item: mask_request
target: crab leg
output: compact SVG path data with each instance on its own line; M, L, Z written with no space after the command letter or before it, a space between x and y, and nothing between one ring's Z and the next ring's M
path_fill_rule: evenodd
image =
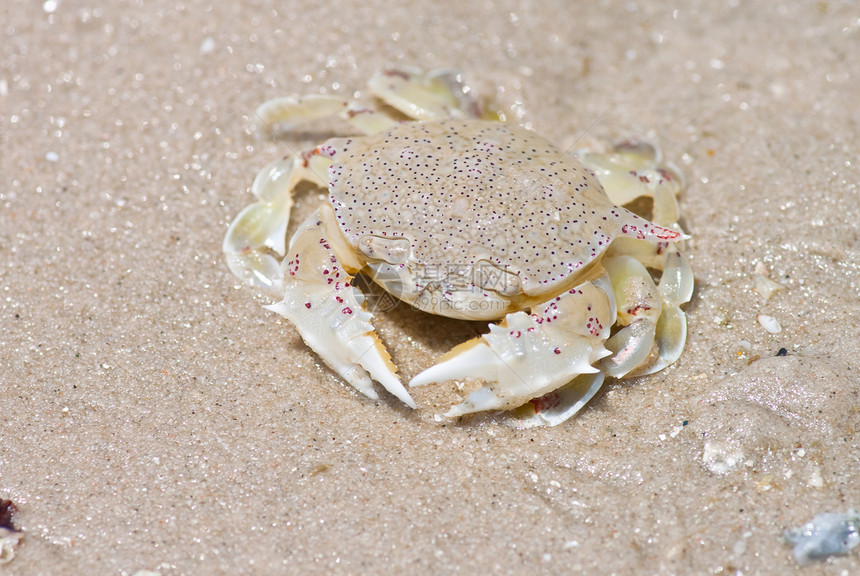
M459 73L447 70L438 70L425 74L409 70L387 70L371 78L368 84L370 93L410 119L421 120L431 120L449 118L480 118L482 109ZM327 117L337 116L364 134L373 134L381 132L397 124L398 120L385 112L373 110L337 97L326 95L309 95L302 97L289 96L272 99L265 102L256 109L255 115L260 131L277 134L292 131L312 121Z
M643 246L633 251L651 266L664 269L659 287L639 259L624 254L604 258L605 275L531 309L531 316L521 312L508 314L500 324L490 326L490 333L454 348L435 365L413 378L410 387L454 379L481 378L489 384L470 394L463 403L453 407L445 416L453 417L485 410L520 408L511 415L515 426L522 427L559 424L574 415L600 389L604 374L619 378L635 370L639 375L653 373L673 363L680 355L686 336L686 319L679 306L691 299L693 273L680 251L671 250L661 255L658 247L642 242ZM610 337L610 329L616 322L623 327ZM599 361L600 371L593 366Z
M644 375L657 372L672 364L681 356L686 340L686 316L679 306L690 301L694 287L694 278L692 270L683 253L673 249L666 254L662 277L658 286L662 300L662 311L656 326L655 341L658 351L658 357L652 364L644 366L637 371L637 375Z
M656 258L645 250L633 252L638 258L625 255L607 256L602 263L609 273L616 300L618 313L618 323L624 327L613 335L605 344L614 354L602 361L601 368L606 374L618 378L633 372L637 375L650 374L659 371L675 362L682 352L686 337L686 316L679 306L690 300L693 289L693 276L691 268L679 250L671 249L661 255L655 246ZM659 286L655 286L642 261L655 267L664 268Z
M266 307L283 316L295 325L306 344L322 358L326 364L359 391L373 399L379 398L372 386L371 378L382 384L386 389L412 408L417 406L398 378L394 367L371 322L372 314L364 307L364 295L349 283L353 277L348 271L356 272L364 264L353 256L337 232L333 214L329 207L322 207L299 228L290 242L283 283L283 301Z
M311 121L336 115L364 134L372 134L381 132L395 125L397 121L387 114L369 109L336 97L324 95L310 95L302 97L287 96L269 100L260 105L254 112L260 131L269 131L275 134L292 131Z
M232 273L246 283L261 288L274 295L281 296L283 275L280 266L280 259L274 257L269 252L283 255L285 251L286 231L293 202L291 193L301 181L306 180L323 186L326 172L332 160L318 149L306 155L281 159L272 163L259 172L250 188L258 201L247 206L238 214L229 227L222 244L222 249Z
M603 259L602 263L609 275L615 297L618 316L618 323L624 327L607 340L606 346L613 354L601 362L601 368L607 375L619 378L625 375L647 360L652 351L657 322L662 312L662 302L659 291L644 266L632 256L616 256Z
M652 320L641 318L634 319L622 332L635 324L638 335L621 335L624 342L616 352L622 351L631 358L646 356L645 368L639 367L635 374L644 375L659 371L677 360L683 349L686 336L686 317L678 305L689 301L692 292L693 278L691 270L680 252L676 250L661 257L653 245L638 241L644 246L636 253L650 262L658 261L652 267L664 267L663 275L657 289L662 300L661 312L652 335ZM548 425L554 426L566 421L583 407L598 391L604 379L604 371L591 374L583 374L560 388L542 397L533 399L510 414L509 421L514 427L523 428ZM608 294L618 297L622 310L630 310L632 305L624 291L616 296L610 286ZM603 359L604 363L610 364L618 360L617 355ZM656 295L649 284L646 292L651 299ZM652 341L657 350L658 357L653 361ZM619 341L607 342L608 349L619 345ZM641 270L634 266L634 275L640 274ZM619 285L624 283L622 279L616 278ZM646 279L640 278L641 282L647 285ZM649 249L656 253L651 255Z
M652 222L669 228L678 221L680 213L676 197L683 188L684 184L679 172L673 165L662 163L662 154L658 146L645 142L631 141L616 145L609 154L584 151L577 152L577 156L583 163L594 171L608 196L617 205L623 205L643 196L654 198Z
M584 407L599 390L604 381L604 374L600 371L590 374L582 374L556 390L538 398L534 398L517 409L509 413L509 424L517 428L529 428L541 426L556 426L566 421Z
M454 348L435 365L413 378L409 386L418 386L455 379L480 378L488 382L487 386L471 393L463 403L453 407L445 416L453 417L485 410L516 408L534 398L541 397L562 387L579 375L598 373L593 364L608 354L603 344L615 319L615 312L608 282L602 279L594 282L587 282L543 304L531 308L531 314L520 312L509 314L497 325L490 325L490 333ZM564 411L569 417L595 393L600 384L598 380L591 380L589 385L572 387L566 390Z
M424 74L414 70L398 69L386 71L371 78L367 85L371 92L386 103L411 118L424 121L451 118L482 118L481 106L474 97L471 90L464 82L460 73L452 70L437 70Z
M638 375L654 373L674 363L682 353L686 337L686 318L679 306L690 300L693 288L692 270L681 252L666 246L623 237L615 239L608 251L603 263L610 271L617 297L622 328L607 343L607 347L614 352L613 356L604 360L601 366L609 375L620 377L632 372ZM663 163L662 153L657 146L646 142L629 141L616 145L610 153L578 152L579 159L594 171L610 199L617 205L627 204L643 196L653 198L652 220L657 224L680 231L677 221L680 215L676 197L684 186L680 173L673 165ZM659 288L655 288L644 266L663 270ZM639 291L629 291L635 284ZM641 266L630 263L634 258ZM623 310L634 310L626 315Z

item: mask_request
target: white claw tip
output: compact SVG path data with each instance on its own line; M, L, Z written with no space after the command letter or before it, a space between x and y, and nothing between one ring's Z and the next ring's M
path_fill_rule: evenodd
M395 396L408 406L413 409L417 409L417 404L412 398L400 382L398 380L396 388L392 386L386 386L386 389Z

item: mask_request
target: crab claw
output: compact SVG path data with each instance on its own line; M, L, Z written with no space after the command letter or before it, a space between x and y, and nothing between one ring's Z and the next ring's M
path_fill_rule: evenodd
M454 348L435 365L413 378L409 386L418 386L455 379L478 378L485 380L489 385L470 394L464 402L451 408L446 416L453 417L485 410L516 408L534 398L543 396L559 388L581 374L592 374L598 371L591 364L608 354L597 339L575 332L565 326L553 327L540 316L517 312L506 316L500 325L490 325L490 333Z
M284 300L266 307L291 321L297 328L306 344L320 356L328 366L364 395L372 399L379 399L371 380L376 380L391 393L413 409L417 406L397 376L389 355L378 338L371 322L372 314L363 308L364 297L354 286L339 290L336 295L325 287L287 280L285 284Z
M590 282L586 282L548 301L532 307L531 314L520 312L508 314L499 325L490 325L490 333L454 348L435 365L413 378L409 386L417 386L454 379L480 378L489 384L470 394L464 402L453 407L445 416L453 417L484 410L522 408L518 414L517 426L524 417L528 426L543 424L557 425L575 413L599 390L603 378L593 364L611 353L602 346L616 320L615 299L608 274ZM524 406L530 400L533 407Z
M334 216L321 208L299 228L291 240L285 266L283 300L266 308L288 319L296 327L306 344L322 358L325 363L360 392L373 399L378 398L370 380L375 380L410 407L415 408L416 404L400 381L388 353L379 339L371 322L372 314L365 309L363 293L349 284L353 277L344 269L344 262L338 257L326 232L326 215L329 220Z

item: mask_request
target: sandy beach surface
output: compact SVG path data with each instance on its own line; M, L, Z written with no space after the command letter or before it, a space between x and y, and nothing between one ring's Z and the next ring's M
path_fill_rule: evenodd
M0 498L15 502L14 524L23 536L2 574L302 574L860 574L860 551L799 567L781 536L818 514L860 507L860 370L857 359L860 318L860 64L860 9L855 2L661 2L654 0L579 2L261 2L4 0L0 14ZM256 139L250 114L263 99L297 93L362 94L372 73L396 66L463 69L476 90L498 100L508 115L562 146L640 136L657 142L688 178L681 204L696 281L686 349L677 364L651 377L609 382L576 418L554 429L515 430L492 414L452 422L440 416L461 396L453 383L414 390L419 409L411 410L386 393L377 402L363 398L321 363L287 322L262 308L268 299L238 284L224 264L220 242L231 219L252 199L248 190L255 173L274 158L349 129L333 124L288 143ZM445 351L487 327L428 316L402 305L378 316L377 327L407 380ZM311 213L322 195L307 189L298 196L292 226ZM768 300L755 287L756 273L782 285ZM782 331L767 332L758 316L775 318Z

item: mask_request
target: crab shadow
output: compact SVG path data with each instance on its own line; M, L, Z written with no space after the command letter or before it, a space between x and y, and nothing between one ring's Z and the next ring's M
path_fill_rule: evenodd
M360 275L356 277L355 284L365 295L367 308L374 313L374 319L381 337L395 356L395 363L398 363L396 351L408 348L419 351L417 354L409 354L406 362L412 364L407 371L416 373L428 367L438 357L458 344L487 333L490 322L458 319L431 314L414 308L408 303L401 301L389 294L367 277Z

